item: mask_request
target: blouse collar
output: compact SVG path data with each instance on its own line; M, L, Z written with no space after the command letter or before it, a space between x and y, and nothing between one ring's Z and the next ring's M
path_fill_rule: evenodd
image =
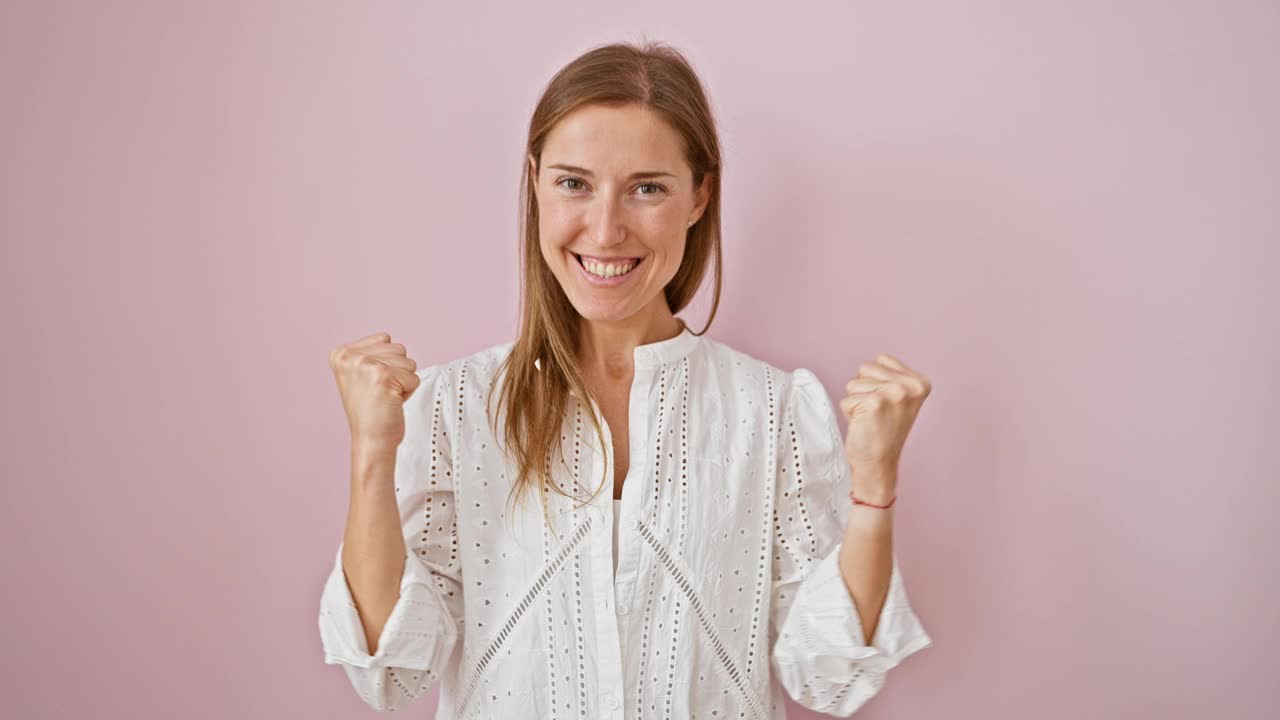
M693 333L683 319L677 318L681 325L681 332L674 337L650 343L638 345L634 348L633 361L636 368L647 368L656 367L683 359L695 348L701 339L701 336ZM535 358L534 363L535 367L540 369L540 359Z
M650 343L639 345L634 348L634 363L636 367L654 367L680 360L690 353L700 340L701 336L693 333L683 319L677 318L681 325L680 333L671 338Z

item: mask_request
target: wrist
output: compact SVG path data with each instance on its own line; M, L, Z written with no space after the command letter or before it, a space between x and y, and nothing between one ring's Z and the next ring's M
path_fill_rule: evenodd
M861 485L855 484L850 493L850 501L856 499L865 503L877 506L888 506L895 500L897 495L896 486L868 485Z
M381 437L352 434L351 439L351 451L353 457L371 456L376 457L394 456L401 441Z
M849 508L846 529L846 537L860 542L864 542L870 539L881 538L892 534L895 523L894 519L896 507L896 502L886 508L873 507L865 504L856 504L851 501Z
M889 503L896 494L898 474L896 466L872 466L864 465L855 467L851 476L851 489L856 497L867 502L883 505Z
M353 440L351 451L351 458L352 478L358 480L365 480L372 476L381 476L389 469L394 469L396 458L397 446L378 441L369 441Z

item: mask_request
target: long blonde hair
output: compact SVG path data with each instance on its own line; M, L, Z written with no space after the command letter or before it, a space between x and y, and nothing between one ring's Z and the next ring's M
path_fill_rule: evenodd
M695 189L708 177L709 199L702 216L687 232L685 252L678 271L663 291L672 314L686 307L694 297L714 255L715 263L713 302L707 324L697 335L705 333L717 311L721 289L720 200L722 157L715 124L703 86L683 53L663 43L645 42L641 44L617 43L594 47L564 66L550 81L531 115L520 190L522 251L520 330L509 355L504 359L489 388L490 402L495 392L506 423L499 436L494 413L489 413L495 436L501 438L519 470L512 489L516 502L536 483L545 521L547 513L546 490L563 493L551 477L552 458L563 458L561 429L571 393L578 398L591 397L576 359L580 316L541 255L536 197L529 189L536 180L527 160L531 155L539 167L547 133L567 114L586 104L624 105L637 103L659 114L683 138L685 158L692 169ZM584 404L602 448L606 446L603 427L588 403ZM600 488L612 487L606 476Z

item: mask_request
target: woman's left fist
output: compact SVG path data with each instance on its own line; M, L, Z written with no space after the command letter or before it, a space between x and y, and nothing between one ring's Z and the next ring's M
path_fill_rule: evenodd
M856 377L846 384L847 395L838 405L848 421L845 449L855 478L866 476L883 477L896 484L898 463L908 434L922 404L931 391L931 381L888 354L878 354L874 361L861 363Z

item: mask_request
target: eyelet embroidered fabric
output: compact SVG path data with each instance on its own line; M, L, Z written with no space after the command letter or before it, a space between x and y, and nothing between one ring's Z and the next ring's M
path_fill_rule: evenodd
M849 469L833 404L817 376L803 367L789 373L685 328L677 337L636 347L629 409L630 461L620 500L613 500L612 439L600 448L585 408L572 396L562 429L563 457L551 465L557 487L584 500L605 483L593 504L581 506L558 493L544 491L552 521L547 527L535 496L513 509L508 499L513 473L485 417L485 392L511 342L417 371L423 382L405 404L405 438L397 450L394 483L408 553L397 602L371 655L342 567L340 542L320 596L319 625L325 663L340 665L361 701L382 712L404 708L439 688L436 718L741 718L779 720L786 717L784 697L815 711L848 718L882 687L889 670L933 642L909 603L895 552L890 587L871 642L864 640L860 618L839 570L838 555L848 515Z

